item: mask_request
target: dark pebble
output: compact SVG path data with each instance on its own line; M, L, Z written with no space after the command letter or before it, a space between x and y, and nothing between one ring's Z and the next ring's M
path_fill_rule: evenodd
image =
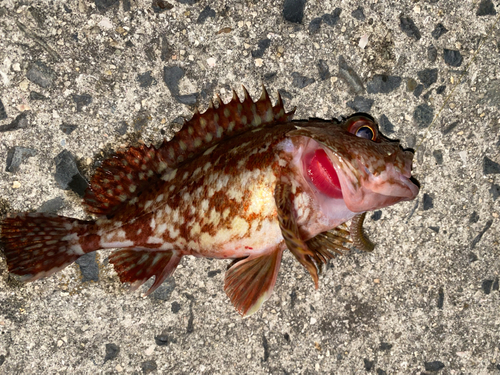
M483 162L483 173L484 175L491 174L499 174L500 172L500 164L499 164L485 156Z
M16 130L20 129L27 128L29 124L28 119L28 111L26 111L21 113L9 124L0 126L0 132L3 132Z
M463 60L462 56L458 50L456 50L444 49L443 56L445 63L453 67L457 67L461 66Z
M443 154L441 150L434 150L433 153L433 155L437 164L440 165L442 165L443 161Z
M388 135L394 133L394 126L387 117L386 115L382 114L379 119L379 126L382 131L383 134Z
M441 362L439 361L434 361L432 362L425 362L424 364L426 372L427 371L438 371L446 366Z
M440 287L439 290L438 294L438 298L437 307L440 309L442 309L444 304L444 291L442 287Z
M440 94L439 95L443 94L446 88L446 86L444 85L439 86L436 90L436 94Z
M340 19L340 15L342 11L342 9L341 8L337 8L330 14L324 14L321 18L323 22L329 26L333 26L332 27L336 25Z
M348 107L349 107L356 111L357 112L369 112L373 106L374 100L360 96L356 96L354 99L346 103Z
M148 296L151 298L157 300L165 301L169 300L170 297L176 286L175 278L171 277L169 277L152 293ZM152 285L152 280L148 282L151 284L151 285L147 284L148 289Z
M30 157L35 156L37 152L33 149L22 147L17 146L10 149L7 154L6 167L6 172L16 173L19 169L20 165L27 159Z
M171 341L168 336L169 335L157 335L159 336L155 336L155 341L158 346L164 346L168 345Z
M277 75L277 72L270 72L265 74L264 75L264 79L269 81L274 79Z
M255 50L251 51L252 57L257 58L262 58L265 52L269 47L271 43L271 40L267 38L265 39L263 39L258 42L258 48Z
M327 63L327 61L320 59L317 64L317 66L320 78L323 81L331 77L330 70L329 72L329 67Z
M424 192L423 199L423 210L428 210L433 208L434 207L433 203L433 199L429 194L425 193Z
M121 121L120 126L115 129L115 130L119 135L123 135L127 133L128 127L129 126L127 122L125 121Z
M295 305L295 303L297 299L297 294L295 289L294 288L290 294L290 301L291 309L293 309Z
M317 17L317 18L312 19L310 23L309 22L308 30L310 34L314 34L318 32L320 29L322 21L322 19L321 17ZM253 55L253 52L252 53Z
M2 101L0 99L0 121L5 119L9 117L8 116L6 112L5 108Z
M433 38L437 40L440 37L444 34L448 32L448 31L444 26L442 23L438 23L435 28L432 32L431 34Z
M83 277L81 282L93 281L97 282L99 279L99 267L96 258L96 253L95 251L83 255L78 258L75 262L79 265L80 270Z
M285 20L290 22L297 23L301 24L304 16L304 9L306 0L285 0L283 6L283 16Z
M430 125L433 119L434 113L434 112L433 108L428 105L424 103L416 107L413 114L413 118L416 124L419 128L424 128Z
M287 91L283 89L278 89L278 92L282 98L284 98L288 100L292 100L293 96Z
M480 217L479 216L477 212L475 210L471 215L469 219L469 223L476 223L478 222Z
M157 13L161 13L167 10L169 10L173 8L174 6L168 2L164 0L153 0L152 3L152 7L154 12Z
M406 86L407 86L407 91L409 92L413 92L417 86L418 84L416 80L412 78L408 78Z
M381 342L379 349L379 350L384 351L389 351L393 346L394 345L385 342Z
M152 85L156 85L156 81L151 75L151 71L147 71L147 72L138 75L137 80L139 83L140 87L144 87L142 88L148 87Z
M216 275L221 273L221 270L212 270L214 271L209 271L207 275L210 278L212 278L216 276Z
M84 94L80 95L73 95L73 100L76 104L77 110L77 112L81 112L81 111L85 105L86 106L89 105L92 101L92 97L88 94Z
M477 261L478 259L477 255L474 253L470 252L469 255L469 262L472 262L470 263Z
M430 226L429 229L430 229L436 233L439 233L440 228L435 226Z
M497 198L500 197L500 185L492 184L489 190L490 193L494 202Z
M30 100L45 100L48 98L42 94L35 91L31 91L29 96Z
M26 76L30 81L44 88L48 88L52 85L56 75L54 71L41 61L35 61L29 65Z
M288 342L290 342L290 337L288 333L285 333L284 335L284 339Z
M140 365L143 372L143 374L147 374L157 370L157 365L155 361L153 360L149 360L142 362L141 365ZM177 0L179 1L181 0Z
M263 333L262 337L264 352L264 356L262 360L262 362L267 362L269 358L269 345L267 339Z
M416 73L419 79L424 86L425 88L429 88L432 84L436 82L438 77L438 69L437 68L433 69L425 69Z
M473 249L480 241L485 232L490 228L493 222L493 220L489 220L485 225L485 226L473 240L472 239L471 245L471 249Z
M443 136L449 133L459 125L460 123L459 121L455 121L442 129Z
M0 366L4 364L3 363L5 362L5 355L0 355Z
M119 0L95 0L95 2L96 6L99 11L105 11L110 8L114 6L119 4Z
M419 30L412 19L409 17L405 17L401 16L400 19L400 27L401 29L408 37L413 38L417 41L421 39L421 35Z
M376 210L378 211L374 211L371 217L371 218L373 221L377 221L381 219L382 215L382 211L380 210Z
M182 4L191 5L192 5L196 4L198 0L175 0L178 2Z
M150 120L151 118L150 114L146 111L140 111L133 120L133 123L134 131L139 131L145 127Z
M106 350L105 355L104 362L115 359L118 355L120 350L119 346L113 343L110 343L105 345Z
M365 19L365 15L362 7L360 6L350 14L352 15L351 16L360 21L364 21Z
M377 375L387 375L386 371L383 370L379 368L379 369L376 370Z
M64 199L60 197L56 197L45 202L37 209L37 212L54 214L56 213L63 207L64 203Z
M386 94L392 92L400 86L402 81L401 77L395 76L391 76L383 74L377 74L373 77L372 81L367 84L367 92L375 94L378 93L382 93Z
M297 72L292 72L292 74L291 74L293 78L292 85L300 89L304 88L309 85L315 82L314 78L307 77L302 75Z
M174 96L179 96L179 87L178 87L180 79L184 78L185 72L182 68L177 66L169 67L164 66L164 73L163 78L166 85L170 92Z
M343 56L339 56L339 70L338 77L344 81L348 85L352 92L356 94L362 94L365 90L364 86L362 81L355 71L346 62Z
M68 135L72 133L77 127L77 125L69 124L65 123L61 123L59 127L62 132Z
M430 45L427 50L427 60L428 58L429 62L434 63L437 59L438 52L435 46L434 45Z
M214 10L207 5L200 13L196 22L199 24L201 24L205 22L209 17L215 18L216 15L215 10Z
M496 11L493 2L490 0L481 0L477 10L476 15L479 16L496 15Z
M197 102L198 98L198 94L196 93L191 93L193 94L181 95L175 96L175 98L179 103L187 105L195 105Z
M418 98L422 93L424 88L423 84L418 84L414 91L413 90L413 95Z
M131 0L122 0L122 5L124 13L125 12L129 12L131 9Z
M84 177L80 173L77 167L77 165L73 156L68 150L64 150L54 158L56 165L56 171L54 177L56 181L63 190L72 190L80 196L83 197L88 184Z
M366 371L371 371L372 367L373 369L374 361L371 361L365 358L363 361L364 361L364 367Z
M493 282L493 280L484 280L482 283L482 288L483 292L487 295L490 294L492 288Z
M181 307L181 306L178 302L174 301L171 305L171 309L172 313L176 314L180 311Z

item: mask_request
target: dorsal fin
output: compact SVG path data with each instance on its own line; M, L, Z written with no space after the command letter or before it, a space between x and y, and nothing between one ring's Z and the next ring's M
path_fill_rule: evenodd
M295 109L286 113L279 92L277 102L274 107L264 86L260 99L254 103L245 87L243 87L244 95L244 100L240 101L234 89L232 100L225 105L217 94L218 107L211 104L207 110L201 114L197 111L190 120L185 122L180 131L169 141L164 141L160 147L148 146L131 147L124 151L119 151L104 161L96 171L85 194L84 201L88 212L100 215L111 215L116 212L122 203L137 196L148 186L158 181L163 173L168 169L174 169L181 163L185 162L199 155L222 140L245 132L254 128L271 126L277 123L284 123L292 120Z

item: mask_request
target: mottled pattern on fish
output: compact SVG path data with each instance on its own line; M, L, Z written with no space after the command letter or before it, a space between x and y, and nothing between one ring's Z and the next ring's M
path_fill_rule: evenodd
M255 104L244 89L245 99L241 103L236 95L225 105L220 99L203 114L196 113L170 141L166 141L159 147L132 147L109 158L96 171L85 196L86 211L99 216L94 222L41 214L18 214L2 220L0 236L10 271L28 282L53 274L86 253L105 248L122 248L109 256L121 281L131 283L133 290L155 275L149 294L172 274L184 255L235 259L226 274L224 289L237 310L243 315L254 313L271 294L277 277L283 251L288 248L309 272L318 288L318 269L334 255L348 249L344 245L352 236L355 246L370 252L374 247L361 235L364 212L415 198L419 187L410 179L412 154L381 135L375 122L368 115L354 115L342 121L291 121L293 112L286 113L280 98L273 107L266 90ZM349 231L344 223L351 219L352 223Z

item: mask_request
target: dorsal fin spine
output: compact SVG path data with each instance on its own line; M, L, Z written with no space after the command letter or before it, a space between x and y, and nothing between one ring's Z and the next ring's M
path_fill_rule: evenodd
M281 96L278 91L278 99L274 107L264 86L260 98L255 103L243 85L244 98L240 99L233 89L232 98L226 105L217 93L216 98L217 106L211 101L207 110L201 115L197 108L189 121L184 120L181 130L169 141L164 141L158 148L143 145L118 152L104 161L101 167L96 170L85 196L86 207L89 212L102 215L111 215L128 199L132 200L142 191L152 184L155 175L159 177L170 170L175 170L179 164L202 153L219 142L225 137L230 137L245 131L258 127L266 127L291 120L295 111L285 112Z

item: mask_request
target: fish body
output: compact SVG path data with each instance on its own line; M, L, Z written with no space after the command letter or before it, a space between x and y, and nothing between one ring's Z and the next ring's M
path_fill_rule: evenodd
M310 273L317 287L319 266L333 257L331 251L340 252L350 233L340 226L353 217L360 228L350 232L357 247L371 250L361 235L362 213L415 198L419 189L411 178L412 152L403 150L397 142L390 141L381 135L373 119L365 115L354 115L341 122L320 120L292 121L293 112L286 113L280 99L273 108L265 89L259 101L253 102L245 91L245 99L242 103L235 95L230 103L210 107L204 114L196 114L171 141L165 142L158 148L143 146L120 152L105 161L94 176L85 197L86 210L99 216L94 222L41 214L20 214L2 220L0 234L10 271L28 282L53 274L86 253L105 248L121 248L109 257L122 281L131 283L133 290L155 275L155 281L148 293L156 289L175 269L184 255L234 260L225 277L225 290L237 310L244 316L255 312L270 295L276 280L283 251L288 248Z

